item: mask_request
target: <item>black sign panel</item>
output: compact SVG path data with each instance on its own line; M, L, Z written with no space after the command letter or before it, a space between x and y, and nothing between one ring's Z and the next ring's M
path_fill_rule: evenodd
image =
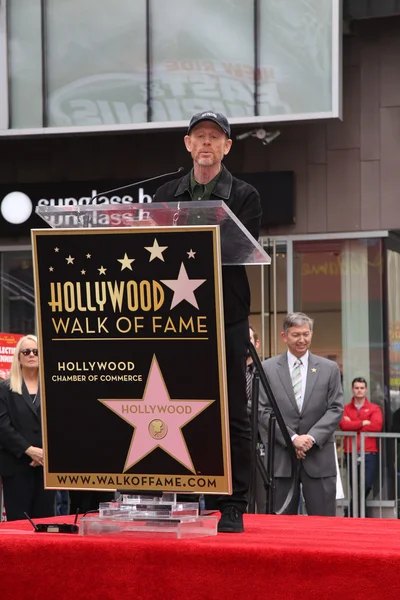
M144 203L151 202L157 187L172 177L167 177L140 184L132 184L128 188L110 193L101 191L112 189L132 183L128 181L67 182L20 184L16 187L10 184L0 186L0 236L28 236L31 228L47 227L45 223L35 212L36 207L63 207L83 206L94 203L98 205L111 204ZM265 172L236 175L251 184L259 191L263 210L263 225L280 225L294 223L294 178L292 172Z
M217 227L144 228L143 229L33 230L36 299L38 316L46 487L57 488L153 490L183 492L231 493L222 309L219 231Z

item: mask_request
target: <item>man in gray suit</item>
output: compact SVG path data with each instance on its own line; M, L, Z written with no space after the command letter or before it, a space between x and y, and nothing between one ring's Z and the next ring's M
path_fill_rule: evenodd
M303 313L291 313L284 318L282 337L288 347L288 351L278 357L270 358L262 363L296 451L297 459L296 473L292 473L289 453L278 426L276 432L274 471L275 477L275 510L281 508L289 492L292 476L296 478L296 493L285 514L297 514L301 482L308 515L336 516L336 466L334 448L334 433L341 419L343 408L343 396L339 370L337 364L327 359L309 353L313 330L313 320ZM260 386L260 431L266 445L270 405L262 386Z

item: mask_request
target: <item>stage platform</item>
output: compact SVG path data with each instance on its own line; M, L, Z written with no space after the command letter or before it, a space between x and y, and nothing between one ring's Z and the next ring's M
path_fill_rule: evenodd
M34 533L29 522L13 522L0 524L0 600L129 600L236 600L262 598L270 600L312 599L323 600L398 600L400 588L400 522L395 520L245 515L245 534L220 534L215 537L190 540L166 540L131 538L83 537L76 535ZM64 521L58 517L37 522Z

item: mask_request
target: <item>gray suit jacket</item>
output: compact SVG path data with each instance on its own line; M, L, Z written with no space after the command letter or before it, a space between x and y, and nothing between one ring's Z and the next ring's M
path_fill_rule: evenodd
M336 475L336 465L334 451L334 433L341 419L343 408L343 396L339 370L337 364L332 361L309 353L307 379L304 400L300 413L295 400L288 363L287 352L281 355L262 362L264 371L267 377L291 437L295 434L307 434L315 438L315 444L307 453L303 461L304 469L310 477L318 478ZM277 426L276 435L274 470L276 477L288 477L292 476L289 453L280 430ZM270 404L260 383L259 413L260 431L263 442L267 444L267 435L270 410Z

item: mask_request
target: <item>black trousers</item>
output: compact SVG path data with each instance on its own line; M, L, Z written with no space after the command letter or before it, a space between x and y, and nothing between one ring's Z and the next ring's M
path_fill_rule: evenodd
M76 514L77 510L82 515L88 511L98 510L100 502L111 502L114 498L114 492L103 492L87 490L84 491L80 490L69 490L70 502L70 514ZM133 493L130 491L126 491L126 493Z
M267 491L265 487L263 478L257 466L256 471L255 491L256 511L257 514L266 514L267 506ZM266 454L261 455L261 460L263 461L266 471L267 469ZM271 512L274 507L270 507ZM259 452L257 449L257 456Z
M245 512L247 507L247 497L250 479L251 447L251 430L249 417L247 411L246 378L246 362L249 343L249 326L248 319L225 326L225 334L229 418L232 476L232 483L233 493L229 496L221 496L216 499L206 495L206 508L217 508L221 510L226 506L231 505L236 506L241 512Z
M376 453L365 453L365 494L363 500L365 508L365 516L366 514L366 500L372 488L374 483L378 454ZM353 483L352 480L352 454L346 454L346 463L349 476L350 492L351 492ZM358 481L358 515L360 518L361 510L360 477L361 479L360 470L360 463L357 461ZM353 498L351 493L350 514L351 518L353 515ZM348 516L349 510L345 511L345 516Z
M25 512L33 519L47 517L55 515L55 490L44 490L43 467L33 467L27 466L24 470L12 476L2 476L3 483L4 503L8 521L26 519Z

